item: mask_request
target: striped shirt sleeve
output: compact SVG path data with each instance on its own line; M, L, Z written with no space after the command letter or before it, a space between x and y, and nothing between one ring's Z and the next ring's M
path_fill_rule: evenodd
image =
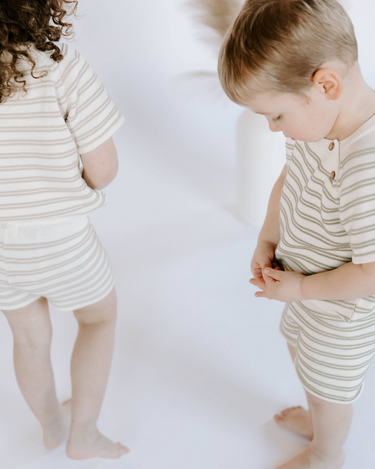
M96 148L110 138L123 123L124 119L106 91L98 77L78 51L63 43L62 50L64 58L57 66L57 82L56 87L61 110L71 133L76 143L80 154L86 153Z
M340 199L340 217L341 223L349 236L352 253L352 262L355 264L361 264L375 261L375 152L362 151L351 154L342 162L340 169L339 181Z

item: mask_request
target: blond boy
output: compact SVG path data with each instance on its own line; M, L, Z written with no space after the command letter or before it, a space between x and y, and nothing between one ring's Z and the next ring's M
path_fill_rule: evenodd
M278 469L338 469L343 467L345 458L343 447L348 435L352 418L352 404L362 393L365 376L375 351L375 93L362 76L358 62L358 47L352 23L343 7L336 0L248 0L227 35L220 53L219 74L224 90L234 102L266 116L271 131L284 133L286 138L287 162L271 194L267 214L251 264L254 278L249 281L261 290L254 296L286 302L280 329L288 344L298 376L306 392L309 408L293 407L274 417L278 424L311 440L308 449Z

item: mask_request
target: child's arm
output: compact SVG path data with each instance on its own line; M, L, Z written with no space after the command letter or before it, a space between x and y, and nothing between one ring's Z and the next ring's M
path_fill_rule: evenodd
M320 273L309 276L303 277L301 287L302 295L308 299L313 299L328 300L332 299L343 300L352 299L375 295L375 262L363 264L354 264L351 262L341 266L334 270Z
M279 208L280 200L285 178L287 173L287 165L285 165L278 179L275 184L270 197L267 212L266 218L263 225L258 238L258 243L264 241L270 242L276 246L279 242L280 238L279 225Z
M354 264L350 262L331 271L323 272L307 276L294 272L284 272L272 269L265 269L264 274L265 282L261 283L256 279L249 281L263 291L257 292L255 296L278 300L284 302L308 300L349 300L368 296L375 295L375 262L363 264Z
M88 186L94 189L100 190L109 185L116 176L118 171L118 159L116 149L111 137L95 149L84 154L80 154L83 166L83 171L82 176L85 180Z
M350 262L341 266L336 269L307 276L296 272L286 272L275 269L272 261L267 263L263 260L268 252L268 259L272 256L279 240L279 201L287 168L285 167L281 176L275 185L271 196L266 220L260 234L258 243L252 263L252 271L254 278L249 281L262 291L255 292L255 296L287 302L307 300L348 300L375 295L375 262L361 264ZM254 258L263 259L262 263L258 261L257 269L253 269Z
M280 199L285 177L287 172L287 166L285 165L284 169L275 184L270 197L268 207L266 218L258 238L258 243L251 262L251 270L254 277L264 283L262 272L265 267L272 267L276 265L273 263L275 250L279 241L279 207Z

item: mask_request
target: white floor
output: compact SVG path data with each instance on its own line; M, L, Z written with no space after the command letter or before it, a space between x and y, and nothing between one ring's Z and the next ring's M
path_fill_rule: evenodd
M306 441L277 427L272 420L273 414L288 406L305 403L304 393L296 377L284 342L277 330L283 304L253 298L254 289L248 284L249 264L257 233L240 222L233 214L234 172L219 164L210 171L210 165L200 161L201 172L188 172L184 166L173 165L162 152L152 154L146 143L131 148L120 145L118 152L124 156L120 176L107 191L110 203L104 209L92 214L91 218L111 258L117 279L119 314L115 355L107 393L99 423L101 431L116 440L121 440L131 448L131 453L118 461L95 460L76 462L67 459L62 448L50 453L43 448L38 424L28 409L17 387L12 365L11 334L4 318L0 316L0 455L0 469L118 468L136 469L273 469L305 448ZM375 462L375 372L372 368L369 372L364 396L355 404L355 416L352 433L347 444L347 469L373 469ZM72 314L51 309L54 331L52 355L59 395L63 400L70 395L69 360L77 328Z

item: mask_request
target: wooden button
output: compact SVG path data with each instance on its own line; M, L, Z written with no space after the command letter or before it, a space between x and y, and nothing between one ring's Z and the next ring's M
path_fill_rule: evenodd
M335 143L333 142L331 142L329 146L329 150L332 151L335 147Z
M332 171L330 175L330 179L333 180L334 180L336 175L335 171Z

